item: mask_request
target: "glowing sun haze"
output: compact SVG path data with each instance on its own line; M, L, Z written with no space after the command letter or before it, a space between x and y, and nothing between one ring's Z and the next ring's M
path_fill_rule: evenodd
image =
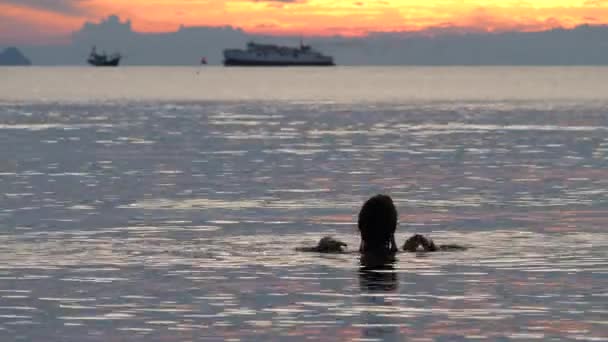
M313 35L363 35L369 32L418 31L433 28L441 28L446 30L505 31L530 31L561 27L570 28L584 23L595 24L608 24L608 0L498 0L494 1L480 0L257 0L28 0L0 0L0 39L7 35L11 26L19 25L24 29L19 31L24 39L67 36L71 32L77 30L86 21L96 21L112 13L130 19L135 30L146 32L175 31L180 25L193 26L220 26L229 25L242 28L249 33Z

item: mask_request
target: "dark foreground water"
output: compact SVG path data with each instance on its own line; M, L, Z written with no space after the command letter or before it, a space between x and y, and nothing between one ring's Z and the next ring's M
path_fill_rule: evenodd
M520 90L530 71L485 69L474 74L457 69L381 70L390 79L389 74L422 75L450 78L448 83L426 79L427 97L405 90L400 101L398 83L391 83L386 97L360 98L362 84L355 84L350 99L347 88L335 88L335 98L321 76L298 80L292 89L325 87L324 96L280 90L281 96L257 92L256 99L151 99L139 96L143 89L117 89L100 99L71 97L87 84L66 70L2 71L15 81L45 72L44 98L32 97L35 81L24 91L1 81L0 126L0 341L46 341L359 340L363 341L554 340L608 341L608 103L599 96L582 96L580 80L592 74L608 82L608 69L575 71L556 76L555 70L531 70L540 86L535 94ZM294 252L294 247L313 244L324 235L332 234L348 242L350 250L357 250L356 216L363 201L375 193L390 193L400 212L399 244L414 232L429 234L439 243L461 243L472 247L463 253L400 254L392 268L378 272L361 272L357 254L321 255ZM377 70L339 69L326 78L333 87L337 78L383 81ZM271 88L267 78L242 70L246 83ZM66 81L61 97L48 85L49 73ZM193 72L164 68L164 77L177 82ZM229 81L215 85L217 94L229 93L237 71L231 71ZM443 95L470 91L462 100L432 93L434 81ZM514 91L508 96L487 92L494 85ZM272 71L275 79L301 75L291 71ZM123 78L146 71L125 69ZM106 92L113 84L101 83Z

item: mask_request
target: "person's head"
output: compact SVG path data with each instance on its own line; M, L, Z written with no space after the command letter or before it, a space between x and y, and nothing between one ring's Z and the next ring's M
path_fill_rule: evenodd
M360 232L362 241L361 246L361 251L389 251L393 249L392 243L394 243L394 235L397 225L398 214L396 209L390 196L379 194L368 199L364 204L359 213L358 222L358 228Z

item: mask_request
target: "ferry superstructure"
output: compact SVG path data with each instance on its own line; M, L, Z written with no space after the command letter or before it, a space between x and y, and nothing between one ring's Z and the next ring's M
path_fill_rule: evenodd
M324 55L320 52L313 49L310 46L302 44L298 47L289 47L270 44L261 44L249 42L246 49L228 49L224 50L224 65L229 66L335 66L333 57Z

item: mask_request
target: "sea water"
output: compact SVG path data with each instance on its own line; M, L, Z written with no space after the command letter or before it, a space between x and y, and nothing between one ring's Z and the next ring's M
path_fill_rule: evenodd
M607 341L608 333L608 68L395 68L130 68L105 69L85 68L0 68L0 341L62 341L345 340L376 341L540 340ZM382 271L362 271L357 253L330 255L296 252L295 247L312 245L328 234L347 241L349 250L357 251L359 240L355 222L362 202L376 193L390 193L399 209L398 244L415 232L429 235L438 243L455 243L470 246L465 252L399 254L395 263Z

